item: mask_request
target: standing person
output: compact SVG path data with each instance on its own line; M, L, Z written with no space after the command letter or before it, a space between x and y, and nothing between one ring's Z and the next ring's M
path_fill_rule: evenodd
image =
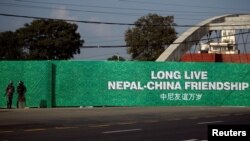
M13 94L15 90L13 85L13 81L10 81L10 82L7 87L6 89L7 103L7 108L10 109L12 108L12 104Z
M21 81L20 80L18 87L17 86L18 97L17 104L17 108L24 108L25 104L25 98L26 88L23 82Z

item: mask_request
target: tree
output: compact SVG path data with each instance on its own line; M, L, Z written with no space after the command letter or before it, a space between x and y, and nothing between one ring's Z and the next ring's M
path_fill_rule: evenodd
M149 14L146 16L144 16L139 19L135 22L135 27L131 29L128 29L125 34L125 40L128 47L129 45L128 52L130 54L131 54L133 60L152 61L158 58L158 57L165 49L165 47L170 45L176 38L176 32L174 28L172 26L174 23L174 17L170 16L165 17L159 16L156 14Z
M27 24L22 28L18 29L16 32L24 48L27 53L26 59L50 60L55 60L68 59L73 58L74 53L75 54L79 54L80 52L80 46L82 46L85 40L81 40L80 34L76 32L78 27L77 25L72 23L68 23L64 21L58 20L34 20L31 24Z
M113 55L112 57L107 59L109 61L124 61L126 60L122 57L117 55Z
M24 58L23 57L23 52L21 47L20 49L20 43L16 34L14 34L16 33L11 31L8 31L0 33L0 60L16 60Z

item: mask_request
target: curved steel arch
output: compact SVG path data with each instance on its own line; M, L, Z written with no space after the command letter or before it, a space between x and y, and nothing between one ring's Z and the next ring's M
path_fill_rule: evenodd
M198 41L204 36L209 33L210 30L221 30L224 28L232 28L234 29L238 27L238 29L250 29L249 25L250 20L250 16L248 15L240 15L236 14L238 15L224 15L211 18L201 22L198 26L190 28L175 40L173 44L172 44L160 55L156 61L178 61L181 59L182 55L186 53L196 42L192 42L194 41ZM243 23L249 23L247 24L239 27L237 24L240 23L237 21L243 21ZM245 17L240 17L243 16L247 16L247 18ZM212 25L217 25L215 26L210 26ZM238 22L238 23L236 23L234 22Z

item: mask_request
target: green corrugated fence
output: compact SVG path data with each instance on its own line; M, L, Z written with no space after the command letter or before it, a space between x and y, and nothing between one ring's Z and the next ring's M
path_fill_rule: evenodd
M0 107L5 108L6 104L5 89L11 79L16 87L19 80L23 80L27 88L26 99L26 106L31 107L50 107L85 106L250 106L250 65L246 64L206 63L188 63L166 62L123 62L93 61L2 61L0 64L0 88L1 92ZM15 107L17 93L16 93L12 104Z
M15 91L13 99L13 107L16 107L17 91L16 89L19 81L23 81L27 88L26 99L26 105L30 107L40 107L41 104L44 104L51 108L52 84L52 65L50 62L44 61L1 61L0 64L0 97L0 107L6 107L6 103L5 90L11 79L14 83L15 89Z

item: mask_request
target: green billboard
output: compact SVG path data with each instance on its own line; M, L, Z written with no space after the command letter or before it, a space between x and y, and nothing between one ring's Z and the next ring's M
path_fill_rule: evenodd
M56 64L57 68L56 79L56 106L73 106L77 105L88 106L219 106L223 105L228 106L250 106L250 96L249 81L250 65L244 64L203 63L183 63L161 62L79 62L61 62Z

